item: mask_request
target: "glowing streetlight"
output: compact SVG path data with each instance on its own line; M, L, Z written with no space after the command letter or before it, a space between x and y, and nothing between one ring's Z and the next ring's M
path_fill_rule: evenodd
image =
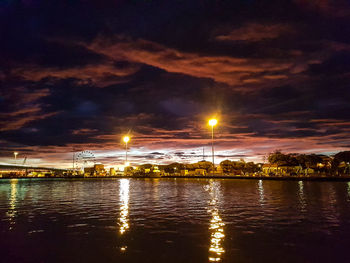
M213 171L213 173L215 169L214 158L214 126L218 125L217 124L217 119L214 118L209 120L209 124L212 128L212 157Z
M124 135L123 140L125 143L125 152L126 150L125 157L125 166L128 166L129 164L127 160L127 145L130 140L130 137L129 136L125 136Z
M213 127L214 126L217 124L217 120L215 119L210 119L209 121L209 125Z
M14 152L15 164L17 163L16 160L17 158L18 152Z

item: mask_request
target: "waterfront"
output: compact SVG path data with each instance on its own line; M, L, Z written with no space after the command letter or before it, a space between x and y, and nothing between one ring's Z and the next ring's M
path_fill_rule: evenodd
M350 239L350 184L346 182L329 182L203 179L147 179L126 178L122 179L22 179L0 180L0 224L1 237L0 245L3 262L110 262L208 262L212 261L231 262L350 262L350 255L346 252Z

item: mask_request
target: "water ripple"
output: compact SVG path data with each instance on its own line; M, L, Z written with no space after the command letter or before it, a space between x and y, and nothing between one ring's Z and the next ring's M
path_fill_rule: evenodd
M29 261L25 256L27 251L33 259L28 262L43 261L54 261L47 252L59 247L62 254L59 261L74 262L78 260L110 262L120 261L131 262L218 262L275 262L282 258L287 262L322 262L331 255L334 262L350 262L349 257L344 249L350 241L350 184L339 182L300 182L249 180L158 179L113 179L99 180L1 180L0 185L0 231L2 235L0 245L5 253L4 257L11 263L11 255L17 254L17 261ZM19 255L15 251L19 247L25 251ZM331 247L326 244L338 244ZM99 258L95 256L97 250Z

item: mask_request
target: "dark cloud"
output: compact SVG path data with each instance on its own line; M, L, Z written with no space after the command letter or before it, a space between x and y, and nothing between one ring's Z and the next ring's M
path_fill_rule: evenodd
M320 64L311 65L309 71L310 74L321 75L342 75L348 73L350 70L350 51L342 51L340 52L336 52L330 57L327 60Z

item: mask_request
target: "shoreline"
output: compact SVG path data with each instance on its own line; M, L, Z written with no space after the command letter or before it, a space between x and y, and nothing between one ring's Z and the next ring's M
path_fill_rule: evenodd
M42 179L71 179L69 180L76 179L119 179L126 178L131 179L129 178L144 179L178 179L228 179L232 180L236 179L259 180L266 180L289 181L342 181L342 182L346 181L350 181L350 176L334 177L318 177L314 176L306 177L305 176L301 177L291 176L278 177L252 176L240 176L220 175L198 176L154 176L142 176L122 175L117 176L97 176L91 177L77 176L71 177L67 176L55 177L1 177L0 180L17 179L35 179L33 180Z

